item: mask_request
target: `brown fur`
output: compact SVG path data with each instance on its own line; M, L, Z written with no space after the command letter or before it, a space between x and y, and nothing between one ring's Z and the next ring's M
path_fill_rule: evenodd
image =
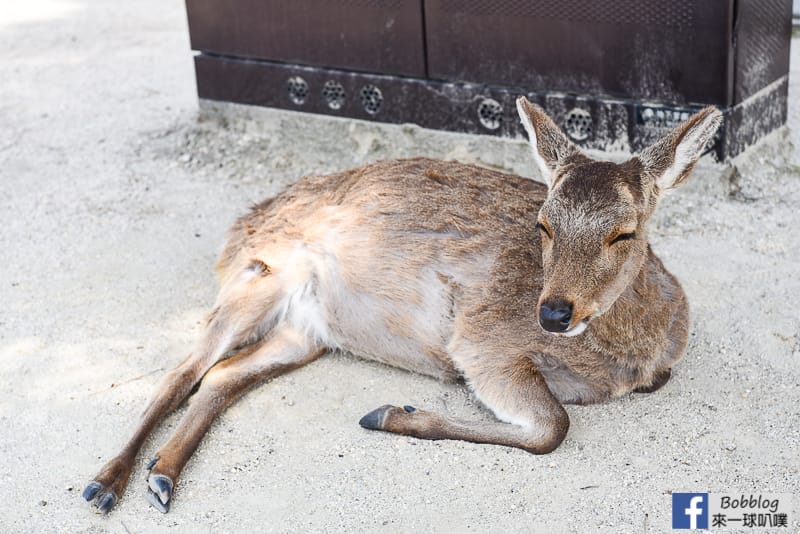
M384 406L363 417L361 426L432 439L459 439L518 447L538 454L552 451L563 441L570 424L562 404L601 402L634 390L651 391L663 386L686 347L689 309L680 286L648 247L645 228L661 190L683 181L718 123L718 111L705 109L640 157L620 165L595 161L582 154L542 111L521 98L518 104L540 171L547 185L471 165L422 159L386 161L329 176L306 176L282 194L256 206L233 226L217 267L222 287L196 351L167 376L126 448L100 471L83 495L107 513L126 485L136 455L153 426L199 385L199 390L175 433L150 464L148 499L160 510L167 511L178 476L215 417L252 384L306 364L331 349L345 349L364 357L444 379L463 378L475 394L499 419L494 422L464 421L426 410ZM563 333L540 328L542 306L554 303L569 305L573 313Z

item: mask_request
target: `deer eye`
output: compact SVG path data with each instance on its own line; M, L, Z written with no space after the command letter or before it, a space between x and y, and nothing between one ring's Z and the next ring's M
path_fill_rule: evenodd
M610 243L612 245L621 241L635 239L636 235L634 231L629 233L624 233L620 234L613 239Z
M540 231L544 233L548 238L552 239L552 235L550 231L541 223L537 222L535 227Z

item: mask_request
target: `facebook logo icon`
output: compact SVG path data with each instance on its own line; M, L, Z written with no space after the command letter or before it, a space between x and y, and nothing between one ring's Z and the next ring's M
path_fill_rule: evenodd
M708 529L709 509L709 497L708 493L672 493L672 529Z

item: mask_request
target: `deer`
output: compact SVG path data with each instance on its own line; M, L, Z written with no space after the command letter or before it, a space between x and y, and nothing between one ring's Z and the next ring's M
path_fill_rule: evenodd
M494 419L469 420L411 406L383 405L360 418L361 427L430 440L459 440L519 448L534 454L548 454L562 444L571 423L564 405L601 403L632 392L651 393L664 386L687 348L689 313L685 292L648 245L647 225L662 192L683 184L720 126L721 111L705 107L638 154L621 163L593 159L571 141L545 112L523 96L516 103L541 181L462 163L421 158L383 161L331 175L303 177L279 195L259 203L234 223L217 263L220 290L194 351L163 378L129 441L93 478L81 496L106 515L120 499L143 443L159 421L193 395L176 431L146 465L147 499L159 511L168 513L181 472L216 417L254 385L305 365L332 351L342 351L445 381L462 381Z

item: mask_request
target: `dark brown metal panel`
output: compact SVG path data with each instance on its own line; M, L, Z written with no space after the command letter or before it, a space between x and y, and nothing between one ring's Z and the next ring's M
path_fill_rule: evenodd
M503 136L524 136L513 102L523 91L483 86L478 84L440 82L241 59L202 55L195 56L198 93L201 98L393 123L411 122L427 128ZM698 110L696 106L661 105L564 94L544 94L527 92L528 98L542 106L579 146L604 150L625 149L640 151ZM782 77L743 103L723 109L724 119L712 151L723 161L734 156L786 121L787 77ZM339 87L336 91L329 90L335 84Z
M192 48L203 52L308 65L401 75L425 77L425 67L421 0L186 0Z
M429 76L440 80L467 81L522 87L536 91L550 91L662 101L681 105L695 103L729 105L731 78L730 66L731 46L729 38L734 0L697 1L693 0L425 0Z
M492 91L481 86L445 84L409 78L403 78L267 62L235 59L201 54L195 57L198 93L201 98L280 108L336 116L393 123L413 123L432 128L465 132L501 135L513 135L519 129L513 99L518 95L505 91ZM480 126L478 109L481 102L491 97L501 106L495 119L497 127L492 129ZM341 103L332 108L324 87L338 84L340 88L334 95L341 96Z
M280 108L345 117L394 123L413 123L424 127L454 131L507 136L524 136L523 130L516 112L515 99L525 92L465 83L448 83L334 70L206 55L195 56L198 93L201 98ZM630 106L623 102L564 95L559 96L526 93L529 98L543 106L560 125L583 147L602 149L628 147ZM340 88L336 91L325 91L335 84ZM375 106L375 94L380 95L379 106ZM582 117L585 121L575 121L576 117Z
M788 73L791 38L792 10L792 0L738 0L734 25L734 44L736 51L734 103L739 103Z
M786 121L791 0L407 0L296 0L292 2L245 0L188 0L193 47L206 51L195 58L199 97L203 98L393 123L411 122L424 127L489 135L522 136L513 101L520 93L541 104L575 142L585 148L641 150L703 105L716 104L723 109L724 121L712 148L719 159L728 159ZM360 13L354 20L343 16L343 6ZM407 59L416 71L395 68ZM381 18L393 9L403 11L398 17ZM427 68L424 60L425 40L429 54Z

